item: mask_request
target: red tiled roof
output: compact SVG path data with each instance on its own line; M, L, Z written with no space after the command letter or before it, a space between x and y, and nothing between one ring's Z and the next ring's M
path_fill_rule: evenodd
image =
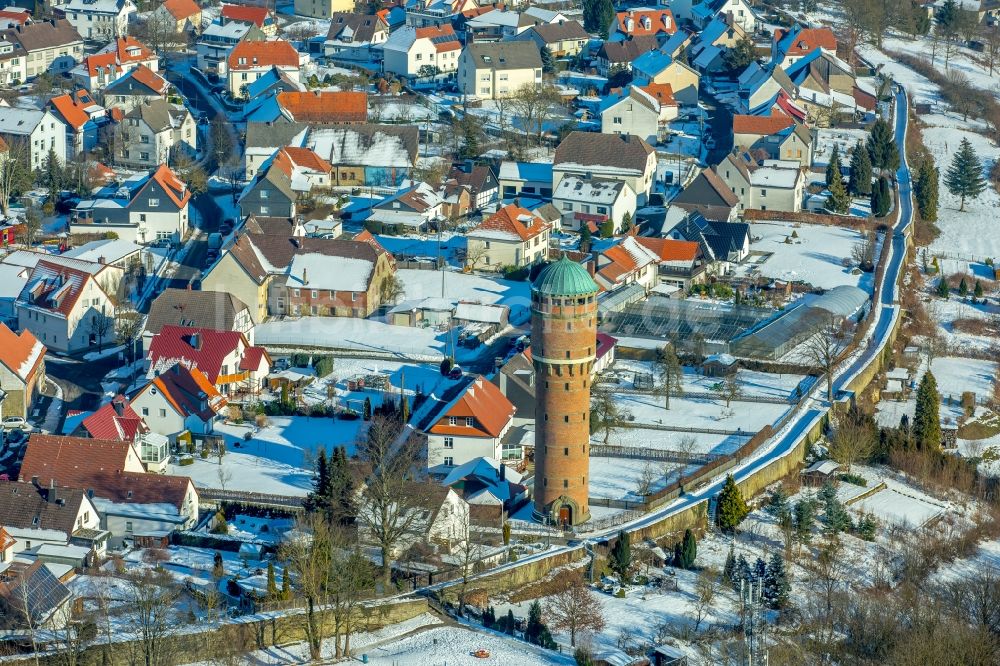
M4 552L14 545L17 541L0 525L0 553Z
M446 435L487 436L495 438L500 436L503 430L515 413L515 408L497 386L479 376L447 409L430 429L432 433ZM465 425L465 417L474 417L474 424L471 428ZM456 417L457 425L449 425L449 417Z
M616 13L616 18L618 29L622 33L634 36L654 35L659 33L674 34L677 29L676 21L670 9L635 9ZM627 29L626 20L632 18L634 22L631 30ZM644 19L648 19L649 25L648 29L644 24Z
M117 38L115 44L115 51L121 63L146 61L155 57L154 53L144 44L133 37L128 36ZM135 50L139 50L134 55L130 54L130 50Z
M0 322L0 362L4 365L15 375L27 383L30 378L44 358L46 347L34 336L30 330L24 329L19 334L15 333L4 324Z
M183 208L190 201L191 194L184 184L168 166L161 164L151 177L151 180L157 182L171 199L179 208Z
M255 68L288 67L299 68L299 54L289 42L282 40L272 41L242 41L231 50L227 60L230 69L236 71Z
M163 7L178 21L189 18L201 12L199 5L193 0L167 0L163 3Z
M95 103L90 99L89 94L85 89L72 94L66 94L55 97L50 100L51 104L72 128L78 130L91 119L84 109ZM84 99L90 100L89 104L82 101ZM84 93L82 97L80 93Z
M154 72L145 65L140 64L129 73L135 80L164 95L169 89L169 84L165 79Z
M794 122L792 118L783 114L774 114L770 116L734 115L733 120L733 130L734 134L751 134L765 136L774 134L791 126Z
M94 439L134 442L139 435L149 432L149 428L131 406L126 398L122 395L117 395L111 402L106 404L82 421L82 425Z
M262 347L253 346L248 348L240 362L240 370L254 371L260 368L262 361L266 361L269 367L271 363L271 359L266 350Z
M18 299L59 315L68 316L81 296L93 275L85 270L47 259L41 259L33 269ZM79 262L84 265L88 262Z
M113 169L99 162L94 162L88 169L88 177L98 185L103 185L110 181L115 179L116 175Z
M302 147L287 146L281 149L293 165L311 170L326 173L330 173L333 167L328 161L319 156L316 152L311 149Z
M700 246L698 242L659 238L637 237L636 241L659 257L660 261L694 261L699 254Z
M648 85L639 88L654 98L663 106L678 106L671 85L667 83L661 84L652 83Z
M238 5L222 4L221 16L227 19L256 24L257 27L262 28L267 20L269 13L268 9L264 7L254 7Z
M132 400L154 387L160 392L175 411L184 417L195 416L206 422L226 405L226 401L205 374L196 368L190 369L179 362L144 386Z
M446 24L439 26L432 26L415 29L415 35L416 39L430 39L434 45L437 52L441 52L461 49L462 45L450 24Z
M84 60L84 64L90 77L98 76L99 70L116 73L121 72L121 68L119 64L116 52L106 52L87 56Z
M367 93L350 91L322 91L310 92L286 91L278 94L277 99L279 105L290 113L295 121L304 123L363 122L367 121Z
M471 233L479 230L504 232L516 236L522 241L527 241L548 229L549 225L529 210L509 203L478 225Z
M809 53L818 47L836 53L837 45L837 39L831 28L827 27L820 28L803 28L785 54L787 56L801 56ZM774 31L773 40L779 43L787 33L785 29L779 28Z
M31 19L30 13L27 9L8 8L0 11L0 18L8 22L6 23L14 23L24 25L27 21ZM0 23L4 23L1 20Z
M152 368L164 368L173 366L175 362L181 362L187 367L199 368L214 384L222 373L222 366L227 356L245 349L250 346L242 333L235 331L222 331L200 328L190 328L171 325L164 325L151 341L147 357ZM235 371L235 366L230 372Z

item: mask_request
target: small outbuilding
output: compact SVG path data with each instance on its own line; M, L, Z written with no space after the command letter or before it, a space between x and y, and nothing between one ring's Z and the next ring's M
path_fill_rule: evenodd
M810 485L819 486L832 479L839 468L840 464L832 460L826 459L814 463L802 471L801 475L804 482Z
M730 376L736 373L738 369L738 363L736 358L730 354L721 353L708 356L702 364L702 371L705 376L712 377L723 377Z

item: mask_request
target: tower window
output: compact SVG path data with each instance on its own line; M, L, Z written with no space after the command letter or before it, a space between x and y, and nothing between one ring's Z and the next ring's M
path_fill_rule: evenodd
M547 477L545 478L543 478L543 486L547 487Z
M565 415L564 418L564 422L568 423L569 421L569 415Z
M566 447L564 449L564 455L567 456L569 455L569 449L570 448Z
M568 383L564 383L565 391L570 391L570 384Z
M565 353L565 356L568 360L570 357L570 352L568 349Z
M564 488L568 488L568 479L564 479L563 484Z
M548 415L546 412L544 415L544 420L547 421L548 421Z

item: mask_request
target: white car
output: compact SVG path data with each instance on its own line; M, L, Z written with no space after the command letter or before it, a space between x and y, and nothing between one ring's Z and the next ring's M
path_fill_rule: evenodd
M10 416L12 417L7 417L2 420L2 428L5 430L21 430L29 432L34 428L22 417Z

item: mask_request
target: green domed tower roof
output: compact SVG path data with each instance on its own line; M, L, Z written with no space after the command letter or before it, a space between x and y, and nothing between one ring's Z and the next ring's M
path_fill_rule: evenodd
M542 270L533 284L532 289L546 295L559 296L575 296L595 293L599 290L598 286L585 268L579 264L567 258L564 254L559 260Z

